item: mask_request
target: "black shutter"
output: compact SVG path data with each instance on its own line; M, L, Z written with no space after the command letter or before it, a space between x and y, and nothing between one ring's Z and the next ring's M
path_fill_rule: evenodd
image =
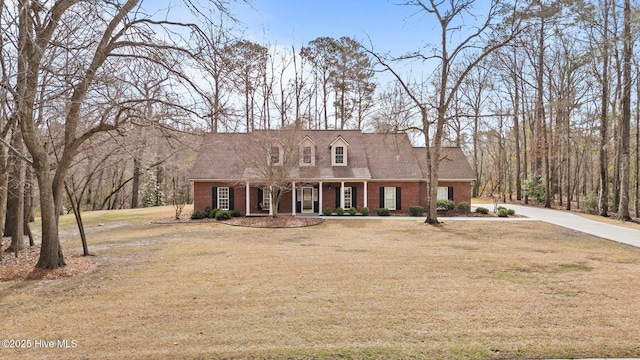
M396 210L401 210L401 187L396 187Z
M352 192L351 207L357 208L357 192L356 187L352 187Z
M259 204L259 209L262 210L263 210L262 205L264 201L263 197L263 195L264 197L262 188L258 187L257 190L258 197L257 197Z
M336 190L336 195L335 200L336 198L335 207L337 208L341 206L340 199L340 194L341 188L342 187L338 186L334 189Z
M213 187L212 190L212 203L211 207L212 209L217 208L218 203L217 198L217 187Z
M453 201L454 197L454 189L451 185L449 188L448 186L448 200L449 200Z
M384 198L385 194L384 191L384 187L380 187L379 191L380 195L379 204L379 208L384 208L385 203Z
M318 198L318 200L314 201L313 200L314 206L314 212L318 213L320 211L319 208L319 195L320 197L319 190L319 186L317 186L315 187Z
M229 188L229 210L234 210L234 188L230 187Z

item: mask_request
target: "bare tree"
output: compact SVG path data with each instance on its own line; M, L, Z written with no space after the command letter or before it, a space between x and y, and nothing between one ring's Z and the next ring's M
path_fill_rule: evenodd
M428 106L418 98L415 93L381 56L374 54L382 66L393 74L420 110L422 122L421 129L425 137L426 148L428 192L429 196L426 223L437 224L437 198L440 156L445 124L450 118L449 111L458 90L471 70L490 54L512 41L520 31L519 23L514 8L510 8L500 1L491 0L486 15L479 25L468 29L464 36L452 35L464 29L462 18L473 11L474 0L466 0L445 2L432 0L427 1L411 0L402 3L407 6L416 7L420 11L435 17L439 26L440 40L437 51L432 55L413 54L403 57L403 59L421 59L425 61L435 60L437 64L437 98L434 104L436 115L433 123L435 132L431 138L429 129L433 125L429 119ZM457 65L461 68L458 73L451 70Z
M282 196L292 190L292 182L300 165L301 154L300 149L300 132L295 129L282 129L278 130L257 130L250 135L254 137L249 145L250 149L236 149L236 153L244 163L249 177L255 185L260 187L270 196L269 211L274 218L278 216L278 205Z
M40 257L36 266L40 268L57 268L65 265L58 233L58 220L64 197L64 185L69 169L78 150L85 141L100 132L111 131L141 114L136 102L122 101L116 106L103 107L91 123L81 123L85 109L88 100L99 93L94 86L101 83L117 70L122 62L133 61L150 61L163 64L168 72L175 74L173 70L180 62L178 55L187 53L183 42L171 42L171 36L179 32L166 31L167 37L156 36L156 30L171 27L195 29L193 25L155 19L146 15L139 6L139 0L129 0L121 4L112 2L98 3L82 0L59 0L52 4L29 0L19 0L16 5L18 10L18 20L15 30L17 34L17 72L15 98L15 111L27 149L33 160L33 167L39 186L42 223L42 243ZM64 61L60 71L71 70L62 83L66 86L65 110L60 122L63 136L59 147L47 142L42 138L34 116L34 106L37 92L42 83L39 75L57 69L41 66L52 57L63 60L65 56L75 64L73 69ZM84 31L75 31L76 26L83 26ZM49 148L54 145L54 159Z

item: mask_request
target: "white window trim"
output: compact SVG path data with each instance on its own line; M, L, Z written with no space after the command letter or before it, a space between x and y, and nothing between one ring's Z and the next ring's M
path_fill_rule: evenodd
M449 191L447 186L439 186L437 192L437 200L448 200L449 195Z
M300 153L301 154L300 161L300 166L315 166L315 148L312 144L306 143L301 146ZM309 147L310 151L310 162L305 162L304 159L304 149Z
M390 210L396 210L396 203L397 201L396 196L397 192L396 191L396 187L384 187L384 202L385 208L389 209ZM389 201L393 200L393 205L391 206L387 206L387 203L388 199Z
M344 190L344 200L345 210L350 208L353 207L353 201L352 194L353 196L352 187L345 187Z
M223 210L229 210L230 202L230 192L229 187L218 187L217 190L217 208ZM226 206L222 206L224 200L225 202L226 200Z
M268 154L268 163L271 165L276 166L280 166L282 165L283 153L284 152L281 146L275 145L270 147L267 156ZM278 150L278 161L276 162L272 162L272 150L275 148L279 149Z
M349 144L345 139L340 136L339 135L337 139L336 139L330 144L331 148L331 158L332 166L348 166L348 150ZM336 150L339 146L343 148L343 163L336 163Z
M347 166L347 157L348 149L346 145L347 144L337 144L339 145L334 145L332 148L332 166ZM342 163L337 162L337 148L340 148L339 147L343 149L342 158Z
M271 204L271 195L270 190L266 187L262 189L262 200L261 204L262 209L269 209Z

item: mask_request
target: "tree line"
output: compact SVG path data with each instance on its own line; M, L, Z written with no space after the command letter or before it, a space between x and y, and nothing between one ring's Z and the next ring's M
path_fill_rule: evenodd
M303 46L262 44L244 39L227 1L184 1L180 6L162 8L140 0L116 1L61 0L53 1L20 0L9 3L0 0L0 72L3 78L0 99L0 229L12 238L11 251L20 251L30 233L29 220L37 215L42 219L40 268L55 268L65 265L58 232L59 215L73 211L81 228L81 210L132 208L190 201L186 174L203 132L243 132L258 129L356 129L379 132L409 131L417 144L426 144L431 198L436 199L440 146L462 146L477 176L472 195L540 203L546 206L579 207L629 220L631 208L638 218L638 130L640 115L640 66L633 46L638 33L638 6L629 0L479 1L406 0L400 3L425 20L425 39L432 41L419 51L393 55L379 50L374 43L347 37L317 37ZM437 223L434 200L426 221Z

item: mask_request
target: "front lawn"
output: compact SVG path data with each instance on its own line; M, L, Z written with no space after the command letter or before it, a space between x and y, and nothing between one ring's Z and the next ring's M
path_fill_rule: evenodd
M416 221L386 221L373 218L361 221L327 220L317 226L287 229L261 229L230 226L212 222L202 223L151 224L148 217L126 213L122 217L86 214L96 272L56 281L0 282L3 339L31 340L31 349L0 348L0 358L132 359L301 358L405 358L472 359L640 357L640 250L542 223L458 221L435 227ZM34 348L35 340L54 341L54 348ZM67 252L79 251L77 239L63 243ZM74 347L58 347L58 340L68 340ZM71 222L65 233L70 239L74 236Z

